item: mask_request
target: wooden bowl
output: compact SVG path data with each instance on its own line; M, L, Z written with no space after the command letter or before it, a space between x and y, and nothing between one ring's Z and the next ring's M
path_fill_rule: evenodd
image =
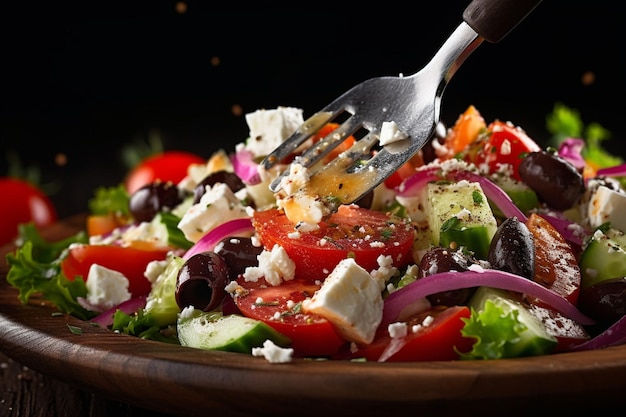
M70 316L57 314L54 307L35 299L23 306L17 299L17 291L6 283L7 264L2 262L0 285L0 350L13 359L34 370L129 404L182 416L233 415L258 415L321 416L328 414L347 416L454 415L491 415L501 411L508 417L549 411L578 415L623 407L623 396L626 389L626 345L601 350L502 360L399 363L385 363L307 360L298 359L286 364L271 364L264 359L241 354L200 350L141 339L99 328ZM84 215L64 220L43 232L47 239L60 239L84 228ZM81 327L82 334L74 334L68 326ZM13 247L5 247L0 251L3 258Z

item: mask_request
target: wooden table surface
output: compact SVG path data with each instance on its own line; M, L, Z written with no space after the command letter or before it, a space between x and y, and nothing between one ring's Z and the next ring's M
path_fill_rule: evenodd
M117 417L164 417L168 415L145 409L138 408L103 397L34 371L13 360L0 352L0 413L0 417L48 417L52 416Z

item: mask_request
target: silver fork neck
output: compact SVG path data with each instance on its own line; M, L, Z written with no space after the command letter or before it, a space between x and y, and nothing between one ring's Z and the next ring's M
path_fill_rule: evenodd
M420 72L435 72L437 77L447 83L452 77L470 54L485 40L481 37L464 21L456 28L429 62Z

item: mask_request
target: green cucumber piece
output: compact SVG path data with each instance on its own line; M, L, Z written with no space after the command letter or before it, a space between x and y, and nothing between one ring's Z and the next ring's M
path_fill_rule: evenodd
M505 176L499 176L494 179L494 183L500 187L511 199L514 204L525 214L529 214L531 210L539 207L540 205L536 192L527 185L508 176L504 175ZM504 215L501 211L495 204L492 204L492 209L495 216L502 219L506 217Z
M492 359L542 355L551 353L558 344L558 340L548 332L541 322L522 304L505 291L488 287L479 287L470 300L468 305L472 311L472 315L463 330L464 336L478 336L481 340L474 345L473 358ZM491 312L485 312L487 308Z
M168 263L166 267L153 284L151 291L148 296L145 311L150 314L157 325L163 327L177 323L178 314L181 310L176 301L175 295L178 272L185 262L183 258L171 254L168 258Z
M178 319L177 326L178 338L182 346L202 349L234 352L251 354L254 347L261 347L266 340L270 340L279 346L288 347L291 341L288 337L280 333L264 322L250 318L233 314L224 316L219 313L194 310L189 316L183 315Z
M596 230L586 245L579 262L581 273L581 289L585 289L604 280L626 276L626 235L622 232L616 229L608 227L604 231L601 229Z
M482 259L487 258L491 240L497 229L497 223L488 201L479 184L475 182L460 181L455 183L442 182L430 183L427 188L429 220L432 242L435 246L454 247L464 247L473 252L476 257Z

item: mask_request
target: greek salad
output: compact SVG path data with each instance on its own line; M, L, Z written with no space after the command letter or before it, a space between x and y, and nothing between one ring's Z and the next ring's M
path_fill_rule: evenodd
M21 225L16 250L6 256L10 267L6 278L23 304L36 294L54 304L59 311L127 335L195 348L258 355L275 364L302 358L383 362L400 361L488 360L605 348L626 343L626 164L601 148L607 132L597 125L584 126L576 110L557 104L547 123L555 141L542 147L515 123L498 120L488 122L472 104L449 127L441 125L436 136L419 153L365 197L322 216L300 216L296 222L285 213L286 198L270 192L269 185L302 149L267 172L258 163L303 123L303 110L291 107L258 110L245 116L251 134L233 150L219 149L206 160L190 161L182 181L159 177L130 190L125 184L95 190L84 230L61 241L44 241L32 224ZM296 189L310 178L309 170L299 170L287 180ZM357 139L351 137L320 162L324 164L347 149ZM311 144L332 132L336 125L331 122L310 140Z

